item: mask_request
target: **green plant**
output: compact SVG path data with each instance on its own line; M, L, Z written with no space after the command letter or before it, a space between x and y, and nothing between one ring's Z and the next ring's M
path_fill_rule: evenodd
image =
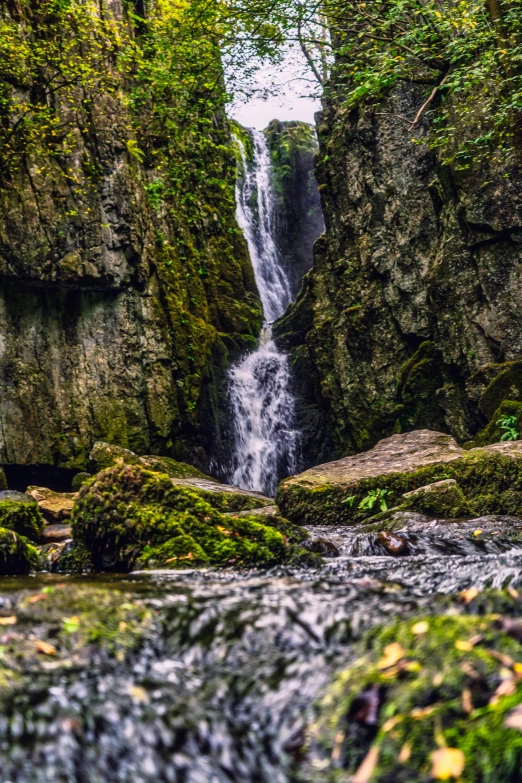
M350 507L352 507L354 503L355 499L355 495L352 495L347 497L342 501L341 501L344 505L344 503L348 503Z
M517 417L513 415L503 415L497 420L496 424L499 425L501 430L504 430L504 434L500 438L501 442L508 441L517 441L520 437L520 432L518 426Z
M366 509L371 510L377 502L381 510L385 512L388 508L388 506L384 496L390 493L387 489L378 489L370 490L366 496L359 504L359 509Z

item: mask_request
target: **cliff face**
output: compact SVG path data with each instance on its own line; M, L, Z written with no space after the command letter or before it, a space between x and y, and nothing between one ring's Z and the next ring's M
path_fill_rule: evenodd
M291 282L293 297L297 296L301 286L303 276L310 270L313 262L313 244L324 230L324 223L318 186L314 173L314 157L318 150L318 145L314 127L299 121L281 122L274 119L265 131L271 156L273 171L273 185L276 198L275 217L276 215L275 238L283 266Z
M192 105L183 100L176 75L160 70L166 61L160 45L175 20L162 18L162 5L148 4L150 17L134 26L122 0L85 4L73 0L69 3L6 3L0 12L1 33L14 43L0 54L0 462L84 467L92 442L103 439L140 452L169 453L206 464L208 443L219 437L219 391L231 358L254 342L262 317L246 246L234 219L235 158L228 127L217 96L191 94ZM192 45L195 60L210 56L203 41ZM200 130L198 135L182 126L188 115Z
M394 88L376 107L363 106L344 110L334 98L327 102L319 125L320 157L316 172L323 203L327 232L316 244L315 262L297 302L275 328L280 346L291 348L307 462L319 461L334 455L367 448L384 435L423 427L451 432L459 441L466 441L496 415L503 400L521 399L522 308L520 303L522 247L522 176L515 160L509 170L491 158L462 172L442 164L428 146L430 124L424 116L414 145L405 118L415 117L425 99L425 87L405 84Z

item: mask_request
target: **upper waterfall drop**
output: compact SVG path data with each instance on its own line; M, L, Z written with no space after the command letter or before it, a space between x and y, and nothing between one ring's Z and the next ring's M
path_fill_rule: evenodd
M242 178L238 177L236 187L237 219L246 239L263 308L264 323L257 349L231 368L229 390L234 432L234 450L229 480L233 485L274 494L279 478L296 471L298 434L294 427L295 402L290 390L290 374L288 357L279 352L272 338L272 323L285 312L292 300L290 283L282 267L274 236L274 197L272 185L270 156L265 136L261 131L250 130L253 147L253 165L249 166L244 144L236 139L242 162Z

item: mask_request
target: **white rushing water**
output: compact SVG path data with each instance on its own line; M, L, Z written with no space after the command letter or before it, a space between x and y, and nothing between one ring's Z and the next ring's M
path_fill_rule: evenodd
M282 266L274 238L274 199L271 182L271 165L269 152L264 134L254 129L251 133L254 151L254 163L249 167L244 146L240 140L236 140L242 159L242 176L236 187L237 219L247 241L264 313L264 324L257 349L230 369L230 400L233 419L234 449L230 482L239 487L273 494L279 478L295 471L298 434L294 427L295 405L290 389L289 357L279 352L272 338L272 323L285 312L292 300L289 282Z

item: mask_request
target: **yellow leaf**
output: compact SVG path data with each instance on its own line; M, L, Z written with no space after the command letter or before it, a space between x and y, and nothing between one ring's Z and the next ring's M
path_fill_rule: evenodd
M395 716L385 721L381 729L382 731L386 733L390 731L403 720L403 716Z
M460 651L467 652L471 651L473 648L473 644L469 641L461 640L457 640L455 643L455 648Z
M432 752L430 757L432 764L431 776L437 780L447 780L460 777L465 767L465 758L463 753L460 749L452 748L441 748Z
M395 642L388 645L384 648L384 654L379 661L377 665L377 669L386 669L394 665L404 657L405 652L402 646L399 643Z
M380 749L378 745L373 745L369 751L354 775L352 783L369 783L370 780L377 763Z
M476 529L478 530L475 530L473 535L475 536L475 537L480 535L482 532L482 530L480 529Z
M465 713L470 714L473 710L472 696L470 689L467 688L462 691L462 706Z
M474 598L478 596L479 592L478 587L472 587L468 589L461 592L460 596L466 604L469 604Z
M147 691L143 687L139 686L131 686L129 689L129 694L135 703L144 703L148 702L149 698Z
M415 719L422 719L432 714L435 710L435 706L430 706L422 708L413 708L410 712L410 717L413 717Z
M427 621L419 621L412 626L412 633L416 635L421 635L426 633L429 629L429 625Z
M435 687L439 687L443 683L444 679L443 673L439 672L434 675L432 682Z
M17 616L11 615L13 616L4 617L0 617L0 626L5 626L12 625L16 624L17 620Z
M520 595L519 591L515 588L511 586L507 587L507 591L512 598L517 599L521 596Z
M399 762L404 764L408 762L411 756L411 743L407 742L403 745L398 758Z
M57 651L53 645L46 642L42 640L38 640L34 643L37 651L42 653L46 655L55 655Z

